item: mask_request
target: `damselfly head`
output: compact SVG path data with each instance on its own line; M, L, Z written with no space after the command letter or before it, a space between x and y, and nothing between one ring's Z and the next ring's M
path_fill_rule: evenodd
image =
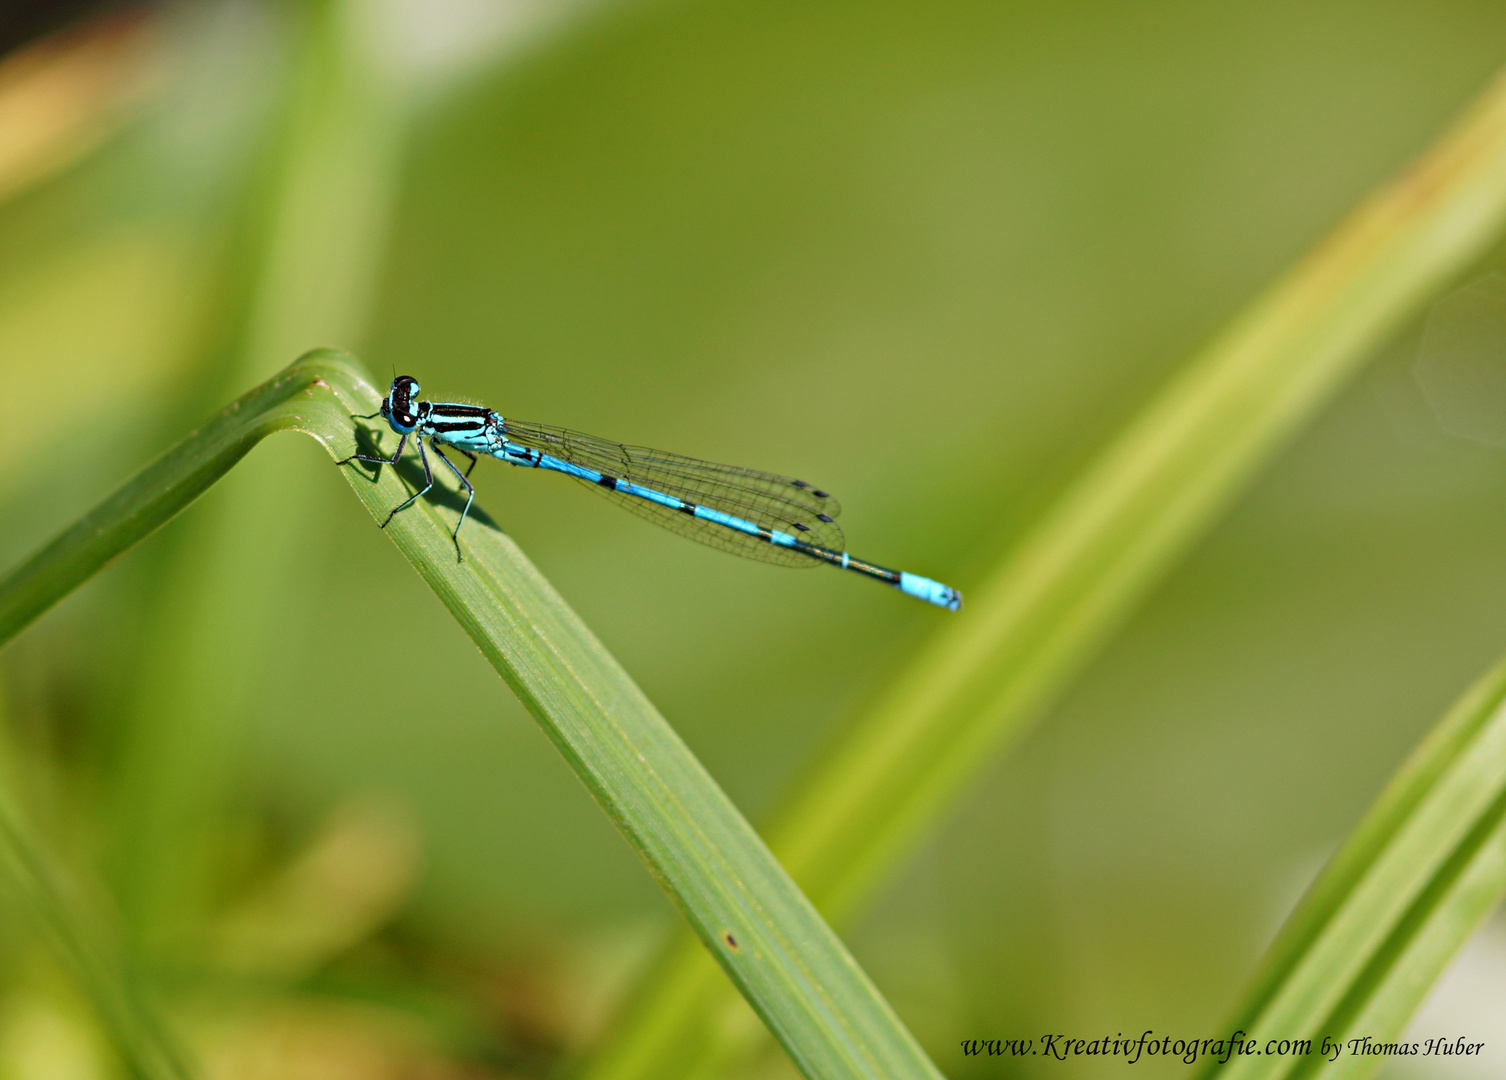
M415 400L420 390L417 380L410 376L403 375L394 378L389 394L383 405L384 414L394 429L405 434L414 430L418 423L415 406Z

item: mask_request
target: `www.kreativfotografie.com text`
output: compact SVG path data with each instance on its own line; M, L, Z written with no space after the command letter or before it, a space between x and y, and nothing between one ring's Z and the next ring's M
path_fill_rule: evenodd
M1045 1056L1062 1062L1075 1057L1120 1057L1129 1065L1146 1058L1174 1057L1190 1065L1203 1058L1213 1058L1222 1063L1241 1056L1307 1057L1318 1053L1331 1062L1342 1056L1471 1056L1480 1054L1486 1044L1459 1036L1442 1036L1419 1041L1382 1041L1369 1036L1304 1038L1260 1038L1241 1031L1220 1039L1180 1039L1147 1031L1137 1037L1126 1038L1123 1034L1087 1039L1058 1034L1012 1039L963 1039L961 1044L964 1056Z

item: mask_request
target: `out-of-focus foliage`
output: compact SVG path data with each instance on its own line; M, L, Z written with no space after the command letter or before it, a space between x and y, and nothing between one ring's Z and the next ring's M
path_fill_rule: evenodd
M810 475L842 495L852 549L968 587L1191 349L1365 192L1419 149L1500 62L1504 14L1493 5L1359 4L625 4L553 12L518 4L468 27L460 4L381 8L366 39L381 97L365 193L370 249L342 265L373 275L336 331L441 396L472 396L507 412L708 457ZM461 634L392 553L310 446L260 450L226 485L0 654L8 769L50 844L115 889L126 935L179 995L196 1054L219 1075L385 1075L470 1068L537 1075L586 1050L674 917L636 861ZM1506 638L1506 458L1444 432L1412 376L1419 326L1404 330L1158 594L1036 733L982 783L856 926L850 943L901 1014L950 1076L994 1068L959 1056L958 1040L1140 1027L1212 1035L1278 920L1407 749ZM318 222L277 222L298 145L322 118L320 39L305 8L241 3L185 6L132 25L77 79L112 88L94 108L58 109L52 158L30 157L0 207L0 362L7 406L0 430L0 557L12 563L207 412L300 349L265 327L267 280L327 283L343 253L287 254ZM482 466L479 498L576 606L751 817L945 616L835 574L788 574L686 545L547 478ZM9 920L0 929L0 1074L106 1068L84 1011L29 936ZM215 548L216 523L242 513L282 531L249 580ZM196 604L230 631L207 641Z
M1485 1042L1463 1043L1464 1035L1443 1036L1437 1023L1412 1022L1409 1040L1400 1038L1440 975L1506 896L1506 709L1502 709L1506 667L1498 664L1472 686L1413 752L1306 893L1271 946L1244 1000L1227 1021L1230 1030L1264 1035L1257 1052L1209 1055L1199 1074L1229 1080L1318 1078L1344 1080L1374 1075L1386 1055L1479 1055ZM1286 1052L1299 1039L1310 1039L1308 1053ZM1464 1013L1444 1022L1459 1028L1469 1021ZM1486 1024L1470 1040L1495 1031L1496 1024Z

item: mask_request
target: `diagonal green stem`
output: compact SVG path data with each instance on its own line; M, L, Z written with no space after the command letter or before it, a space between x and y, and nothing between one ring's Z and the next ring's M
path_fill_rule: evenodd
M466 561L457 565L450 532L458 507L423 500L393 519L386 531L494 665L678 905L705 945L807 1077L935 1078L939 1075L876 989L742 817L630 678L507 537L475 511L461 539ZM0 643L7 639L121 551L177 513L267 434L292 428L309 433L339 459L353 452L350 416L373 412L379 397L353 365L338 354L323 349L310 354L218 415L73 528L0 581ZM348 464L343 473L378 521L408 492L395 470L381 467L374 482L364 468Z
M1387 1057L1353 1052L1347 1040L1366 1035L1383 1044L1394 1041L1448 961L1506 895L1506 663L1504 659L1470 688L1405 763L1343 847L1329 862L1278 935L1248 993L1225 1030L1313 1040L1313 1052L1295 1057L1239 1055L1221 1067L1214 1061L1201 1071L1206 1080L1296 1080L1321 1074L1327 1080L1356 1080L1372 1073ZM1323 1037L1344 1045L1335 1057L1323 1052Z
M98 572L103 566L177 514L213 484L269 433L302 426L295 405L307 397L321 370L317 364L300 364L288 369L231 404L0 581L0 645L6 642L51 606Z
M984 583L969 591L970 608L937 635L841 744L810 771L768 829L771 848L824 914L838 921L859 906L976 775L1017 739L1291 435L1329 400L1370 351L1437 288L1485 249L1506 219L1506 77L1497 77L1425 154L1355 209L1326 240L1253 302L1153 399ZM689 941L679 942L619 1030L587 1070L593 1080L656 1080L698 1073L743 1050L744 1034L723 1015L733 1002Z
M136 985L99 922L62 884L62 877L6 793L0 789L0 893L13 894L39 928L47 944L90 1001L99 1022L129 1074L136 1080L181 1080L190 1075L178 1051L137 992Z

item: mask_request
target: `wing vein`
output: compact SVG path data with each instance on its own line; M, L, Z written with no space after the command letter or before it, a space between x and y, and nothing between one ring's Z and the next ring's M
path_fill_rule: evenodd
M509 441L682 500L750 521L762 528L782 532L837 553L845 550L845 538L836 520L841 506L829 493L796 478L687 457L645 447L618 443L569 429L504 419L504 435ZM679 534L722 550L764 562L797 567L816 566L819 561L794 550L629 494L582 481L586 486L633 512Z

